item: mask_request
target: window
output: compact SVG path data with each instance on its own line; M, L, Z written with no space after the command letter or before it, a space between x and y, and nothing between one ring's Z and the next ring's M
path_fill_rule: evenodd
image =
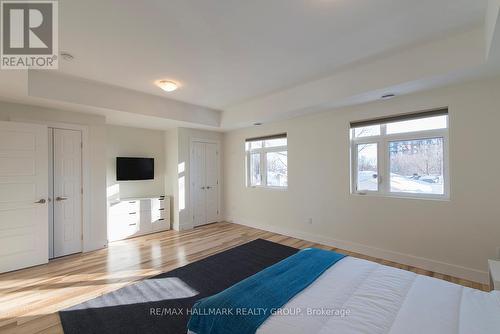
M374 194L406 197L449 198L448 133L448 111L444 109L367 121L352 122L350 131L351 143L351 167L352 192L360 194Z
M358 158L357 171L357 189L359 190L378 191L378 162L377 164L378 157L378 143L368 143L366 144L356 144L357 149L356 149Z
M246 152L247 180L247 186L254 187L285 188L288 186L287 171L287 133L277 135L247 139L245 144Z

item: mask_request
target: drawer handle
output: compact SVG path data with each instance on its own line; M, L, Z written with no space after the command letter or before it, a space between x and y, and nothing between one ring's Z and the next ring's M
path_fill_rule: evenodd
M164 198L160 198L157 200L162 201L164 200Z
M161 221L166 220L164 218L160 218L159 221Z
M134 204L132 203L136 203L136 201L129 201L129 203Z
M166 210L163 208L158 209L161 211Z
M129 213L129 215L135 215L137 213L135 212L131 212L133 213Z
M133 224L129 224L129 226L133 226L137 224L135 223L131 223Z

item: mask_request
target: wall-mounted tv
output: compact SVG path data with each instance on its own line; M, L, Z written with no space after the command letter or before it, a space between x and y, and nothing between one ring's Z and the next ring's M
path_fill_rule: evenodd
M123 157L116 157L116 171L117 181L147 180L154 179L154 158L145 158Z

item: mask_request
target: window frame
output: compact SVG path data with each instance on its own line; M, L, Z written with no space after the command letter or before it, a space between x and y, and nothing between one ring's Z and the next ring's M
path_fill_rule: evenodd
M446 128L440 129L424 130L392 134L387 134L387 125L389 122L380 121L380 135L362 137L354 138L354 127L349 127L350 152L351 194L369 196L422 199L445 200L450 200L450 175L449 142L450 116L446 113ZM390 189L390 160L389 143L396 141L406 141L432 139L434 138L443 138L443 194L433 194L401 192L392 192ZM362 144L372 144L374 143L378 144L377 159L377 171L378 191L361 190L357 190L358 164L357 145Z
M286 134L279 136L272 136L253 139L247 139L245 142L245 148L246 182L246 188L261 188L279 190L288 190L288 181L286 186L273 186L267 185L267 153L277 152L281 152L286 151L288 156L288 138ZM260 156L261 184L259 185L252 185L251 180L251 154L257 154L257 152ZM265 140L277 139L275 138L282 138L287 139L287 145L269 147L265 147ZM257 148L253 149L251 148L247 150L246 145L255 141L262 141L262 148ZM288 164L287 166L287 182L288 180Z

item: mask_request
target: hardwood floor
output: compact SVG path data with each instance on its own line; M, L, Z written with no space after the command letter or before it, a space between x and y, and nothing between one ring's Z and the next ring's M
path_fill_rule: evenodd
M314 247L333 250L350 255L421 274L434 277L481 290L488 291L488 286L428 271L317 244L239 225L227 223L218 223L183 232L169 231L112 243L105 249L83 254L74 255L54 260L48 264L0 275L0 333L63 333L57 311L117 289L132 282L162 273L255 239L260 238L299 248Z

